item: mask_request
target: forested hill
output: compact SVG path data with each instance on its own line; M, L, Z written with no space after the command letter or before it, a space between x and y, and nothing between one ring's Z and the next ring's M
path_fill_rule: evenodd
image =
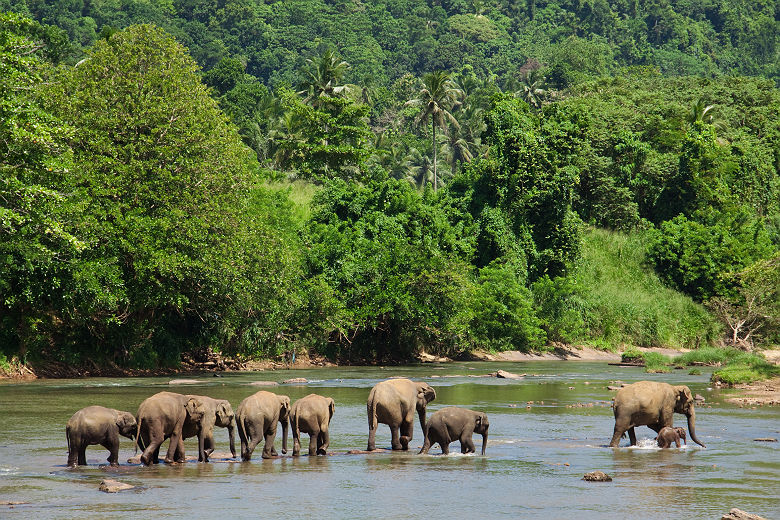
M272 86L284 81L294 85L304 60L318 53L322 44L339 50L343 59L352 65L345 81L384 87L408 72L416 77L433 70L455 70L470 64L479 75L495 74L501 83L519 78L529 58L548 65L556 88L563 88L584 76L604 75L624 66L647 65L658 67L663 74L713 76L723 74L759 75L777 80L780 74L779 39L780 4L776 1L702 0L683 2L652 0L357 0L0 0L0 10L11 10L26 14L41 22L63 28L78 48L89 48L102 33L137 23L155 23L177 38L204 69L209 70L225 57L234 57L246 64L246 72Z
M276 357L306 350L349 362L413 360L421 351L456 356L478 349L545 350L558 342L620 348L626 345L691 347L718 344L751 349L780 342L780 93L777 88L776 5L718 2L684 7L638 2L506 3L341 2L145 0L1 1L0 57L0 369L11 362L115 365L154 368L219 352L239 357Z

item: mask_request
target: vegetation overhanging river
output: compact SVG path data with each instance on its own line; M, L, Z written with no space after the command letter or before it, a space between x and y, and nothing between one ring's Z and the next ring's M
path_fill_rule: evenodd
M244 517L281 518L321 517L346 519L426 517L547 518L609 519L658 518L714 519L735 506L770 518L780 518L780 460L777 443L755 442L755 438L778 437L780 408L743 409L724 401L731 390L709 387L709 370L695 376L679 370L669 374L646 374L641 369L586 362L471 363L394 367L349 367L267 372L245 372L198 376L199 384L169 385L170 378L104 378L1 383L0 390L0 510L4 518L103 518L115 514L125 518L136 512L169 518ZM64 427L69 416L84 406L97 404L135 412L141 401L156 392L167 390L229 399L235 409L241 400L261 388L288 395L294 400L312 392L334 397L337 408L331 424L331 456L255 460L245 463L216 458L213 463L146 467L125 462L133 455L131 441L122 439L119 468L105 467L106 450L96 445L87 449L88 467L67 469ZM418 421L409 453L346 454L348 450L365 449L367 436L366 397L373 384L392 375L424 380L436 388L438 398L428 407L428 413L453 404L488 412L491 425L487 456L460 455L457 442L450 446L455 454L443 457L437 445L428 456L415 455L423 440ZM654 432L643 426L637 430L640 448L606 449L614 424L609 401L615 393L605 388L614 381L634 382L643 378L686 385L707 400L697 408L697 433L708 449L689 444L686 448L661 450L649 446ZM115 494L99 493L96 487L103 478L115 478L138 488ZM259 388L249 384L261 380L281 381L292 377L307 377L309 384ZM601 469L615 479L608 483L584 482L583 473ZM475 377L500 369L528 375L518 380ZM390 447L389 428L380 424L376 447ZM227 432L216 430L217 453L228 453ZM197 445L192 438L185 443L188 455L197 454ZM685 426L684 416L675 416L676 423ZM479 452L482 436L474 438ZM280 450L280 428L275 443Z

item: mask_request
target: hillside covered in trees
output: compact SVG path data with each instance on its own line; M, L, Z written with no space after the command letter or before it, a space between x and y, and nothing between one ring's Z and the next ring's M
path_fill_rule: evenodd
M344 361L409 360L421 351L457 356L474 349L545 350L558 341L612 348L624 345L694 347L723 343L748 350L780 341L780 95L778 81L778 5L729 2L562 2L358 1L160 0L72 1L0 0L0 84L0 361L84 363L88 360L131 367L175 366L183 354L197 357L209 349L240 357L274 357L290 351L311 351Z

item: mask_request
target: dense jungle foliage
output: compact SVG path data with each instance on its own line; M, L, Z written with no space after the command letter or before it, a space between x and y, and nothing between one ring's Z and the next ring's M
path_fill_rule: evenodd
M621 345L693 347L724 343L746 350L780 341L780 92L777 88L780 4L707 1L675 5L658 1L399 1L120 0L0 0L0 73L0 361L98 363L149 368L178 363L182 354L198 357L211 350L242 357L274 357L293 351L317 352L347 362L413 359L420 351L456 356L475 349L544 350L559 342L614 348Z

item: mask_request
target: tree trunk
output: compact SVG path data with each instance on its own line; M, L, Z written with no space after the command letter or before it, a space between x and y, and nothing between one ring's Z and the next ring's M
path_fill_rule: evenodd
M437 190L437 155L435 133L435 124L432 117L432 133L433 139L432 137L433 153L433 165L434 187L434 192L438 191Z

